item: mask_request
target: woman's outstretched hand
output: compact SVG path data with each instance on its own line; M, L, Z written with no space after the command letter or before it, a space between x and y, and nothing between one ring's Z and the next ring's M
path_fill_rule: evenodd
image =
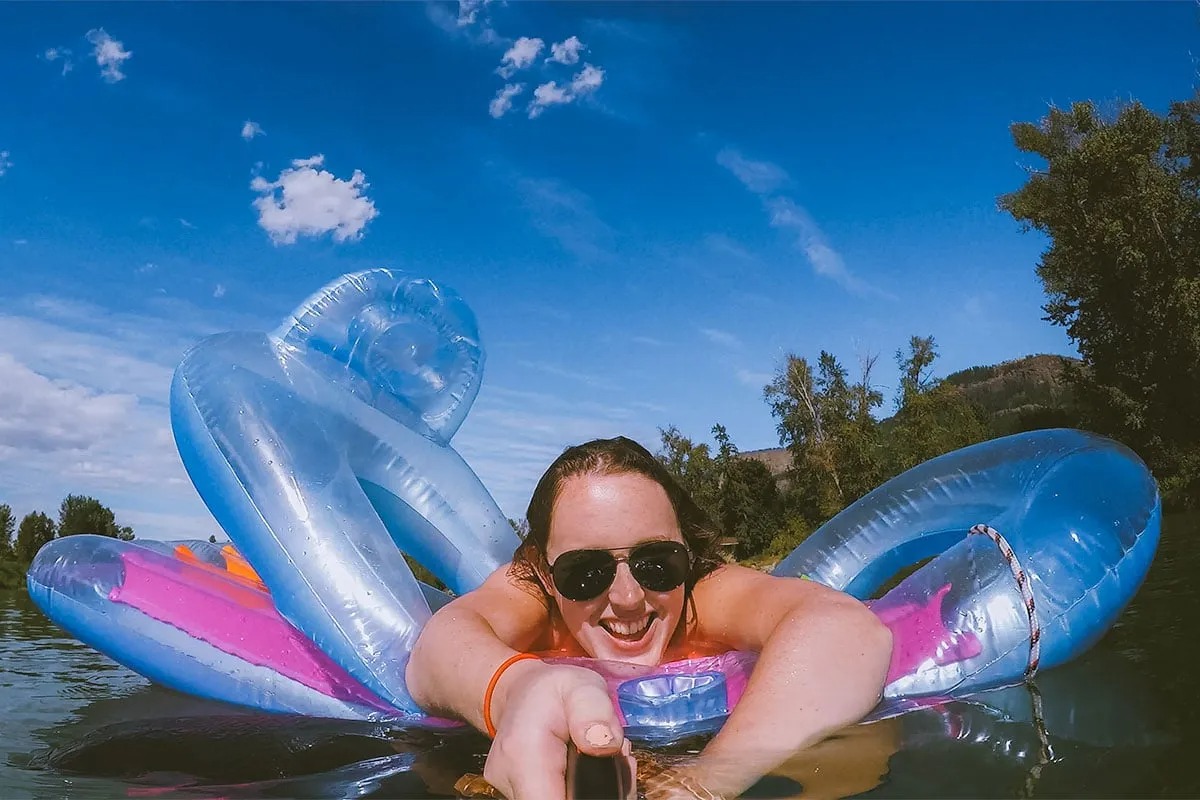
M485 763L484 778L510 800L564 800L568 741L582 753L594 756L628 755L629 748L604 680L597 672L581 667L530 662L514 666L503 688L503 703L494 707L496 734Z

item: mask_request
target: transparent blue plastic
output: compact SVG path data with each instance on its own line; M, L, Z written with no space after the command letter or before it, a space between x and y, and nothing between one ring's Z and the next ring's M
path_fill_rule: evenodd
M892 629L898 645L916 644L929 651L889 683L878 716L910 707L917 698L958 696L1022 681L1031 659L1031 627L1026 597L1019 588L1013 565L989 536L967 534L972 525L989 524L1011 546L1017 569L1024 572L1040 632L1038 666L1043 669L1067 662L1092 646L1112 624L1143 582L1154 556L1160 532L1161 506L1157 485L1143 462L1127 447L1109 439L1074 429L1039 430L988 441L930 460L878 487L822 526L776 567L773 574L808 577L865 599L900 570L933 558L871 606L883 618L921 619L922 629L901 624Z

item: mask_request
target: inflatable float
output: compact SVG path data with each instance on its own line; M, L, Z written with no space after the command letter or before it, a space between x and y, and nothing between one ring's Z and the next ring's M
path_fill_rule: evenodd
M231 543L122 541L81 534L53 541L39 552L27 574L28 593L50 618L76 637L155 682L185 693L268 711L348 719L396 719L412 725L454 726L423 713L404 687L406 659L425 621L450 596L414 578L404 554L428 568L454 594L468 593L511 556L520 541L489 492L450 443L478 392L485 358L473 314L457 294L428 280L381 268L344 276L310 297L273 333L225 333L202 340L182 358L171 387L171 423L186 471ZM993 440L933 459L880 486L824 525L777 566L775 574L811 578L865 599L900 570L931 559L870 607L892 630L896 642L885 695L873 718L1021 680L1082 653L1110 626L1144 580L1156 548L1161 511L1156 483L1138 457L1117 442L1075 430L1048 430ZM653 667L583 661L604 675L631 739L663 743L717 729L735 705L754 667L755 654L733 652Z

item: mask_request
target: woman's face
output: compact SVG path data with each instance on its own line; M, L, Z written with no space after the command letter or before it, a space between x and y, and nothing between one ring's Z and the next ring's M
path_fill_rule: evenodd
M632 547L652 540L684 543L674 510L664 489L656 482L636 473L609 475L574 475L563 482L553 509L547 547L547 562L552 565L565 552L588 549L609 550L619 559L613 583L595 599L579 601L566 598L549 582L567 629L591 657L652 665L659 664L683 614L685 590L683 584L666 592L648 591L635 580L625 559Z

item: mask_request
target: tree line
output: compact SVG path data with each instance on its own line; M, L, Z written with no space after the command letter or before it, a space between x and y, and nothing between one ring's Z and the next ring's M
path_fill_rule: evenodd
M26 570L39 549L54 539L82 533L98 534L126 541L134 540L134 530L117 522L113 511L93 497L70 494L59 505L57 520L40 511L29 512L18 525L9 504L0 504L0 588L15 588L23 584Z
M742 456L720 423L711 428L715 446L689 439L673 426L661 430L658 456L735 543L734 556L740 559L774 559L786 554L813 529L882 482L931 457L1005 433L1069 425L1110 436L1133 448L1147 463L1160 484L1167 507L1200 508L1200 244L1200 98L1198 94L1159 115L1134 100L1104 112L1092 101L1052 110L1037 123L1016 122L1010 129L1017 150L1042 161L1026 169L1025 185L998 198L998 205L1025 229L1039 231L1049 241L1035 269L1047 297L1044 321L1064 328L1082 357L1066 364L1066 399L1060 406L1035 408L999 425L961 389L971 374L958 373L954 382L932 377L937 353L934 338L915 336L896 355L901 377L892 417L876 418L885 400L870 379L876 356L864 358L855 377L830 353L822 351L814 361L789 352L763 393L789 461L778 480L763 462Z
M854 379L836 357L822 350L814 365L805 357L790 352L763 391L788 463L778 476L763 461L741 454L721 424L712 426L715 449L703 442L694 442L673 426L660 430L659 458L734 543L733 556L738 559L777 558L787 553L811 531L882 482L934 456L990 438L985 412L970 400L962 388L934 377L931 370L938 353L933 337L912 336L906 349L895 352L902 378L894 415L882 421L873 413L885 403L882 393L870 381L876 357L864 358Z

